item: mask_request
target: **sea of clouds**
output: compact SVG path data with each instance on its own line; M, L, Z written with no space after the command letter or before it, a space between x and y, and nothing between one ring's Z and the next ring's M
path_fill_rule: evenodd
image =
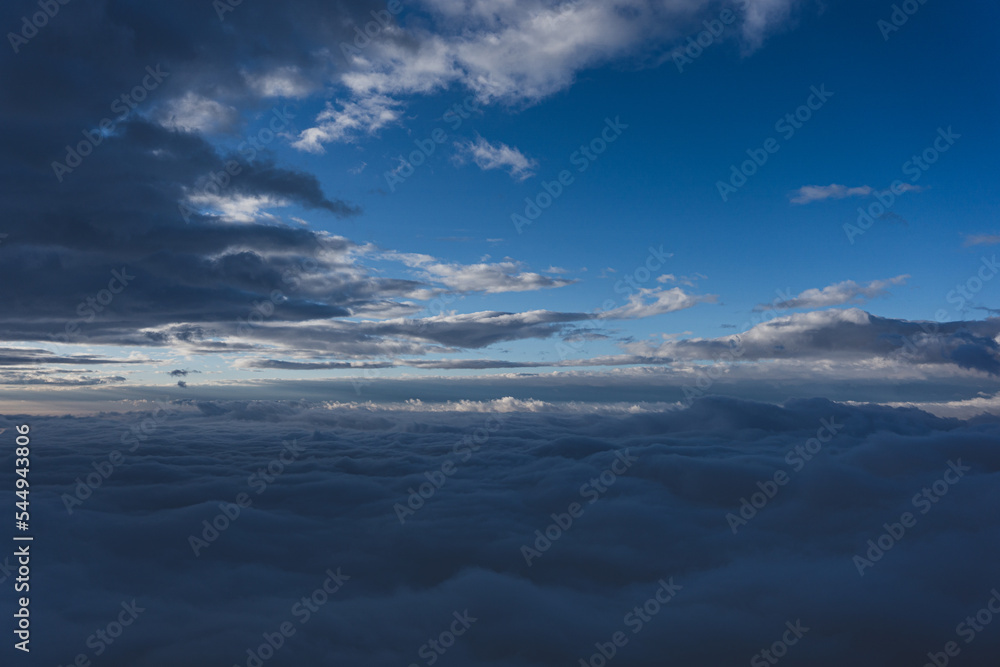
M714 396L687 408L571 406L518 401L390 406L276 402L174 402L143 412L77 417L8 417L0 422L12 442L15 424L31 425L33 665L71 665L82 654L92 664L137 667L262 665L455 666L658 665L925 665L954 641L952 665L993 665L1000 646L1000 622L970 624L999 588L1000 425L994 417L965 420L938 417L915 409L797 399L780 406Z

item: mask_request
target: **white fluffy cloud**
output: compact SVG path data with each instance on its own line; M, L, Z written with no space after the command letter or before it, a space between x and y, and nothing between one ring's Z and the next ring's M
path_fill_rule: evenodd
M500 2L441 0L425 0L422 4L428 19L388 28L352 57L352 68L337 80L351 92L353 101L363 106L370 100L384 100L439 91L455 84L473 92L481 101L520 105L533 103L569 87L581 70L607 62L662 50L674 42L703 29L701 21L718 15L719 4L709 0L629 0L614 3L603 0L504 0ZM733 7L742 21L739 36L745 53L758 48L768 34L786 25L797 0L742 0ZM318 152L321 144L349 139L327 110L316 126L305 131L296 145L300 149ZM372 122L367 127L374 129L383 126Z

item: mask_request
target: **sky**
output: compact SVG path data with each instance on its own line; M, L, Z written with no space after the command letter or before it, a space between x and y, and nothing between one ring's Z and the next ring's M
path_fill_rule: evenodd
M6 665L273 667L330 664L375 667L621 667L790 664L870 667L993 666L1000 651L997 494L1000 469L1000 213L996 5L966 0L187 0L15 0L0 7L0 209L0 496L15 504L14 549L0 552Z
M61 6L52 18L25 19L34 5L13 3L3 10L10 50L3 59L3 201L7 214L1 248L5 290L3 405L37 412L47 400L110 406L128 394L205 398L218 389L272 392L297 381L329 391L380 400L387 387L420 399L420 381L449 382L451 399L514 374L529 383L564 386L570 399L577 376L609 389L622 376L658 375L656 398L682 398L677 388L703 367L714 367L723 379L787 383L786 398L817 381L862 386L858 399L876 400L879 383L911 381L928 389L897 396L910 401L937 400L932 384L955 386L954 400L970 400L993 388L998 369L994 293L997 197L991 186L998 147L996 56L986 32L997 10L978 3L922 3L896 14L891 4L784 0L579 2L429 0L408 2L293 3L282 8L195 2L161 9L122 1Z

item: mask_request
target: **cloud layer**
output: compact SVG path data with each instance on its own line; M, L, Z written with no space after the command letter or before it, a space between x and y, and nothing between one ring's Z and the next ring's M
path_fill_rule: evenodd
M55 419L32 417L34 506L48 546L32 561L44 575L32 589L32 618L61 632L36 646L38 660L67 665L80 652L96 658L86 641L133 600L144 610L99 659L133 667L245 665L249 655L287 620L297 630L267 664L427 665L419 651L467 610L476 620L442 658L456 664L501 667L579 663L621 629L629 637L614 664L650 665L744 664L781 637L789 621L809 628L788 654L806 665L914 665L955 637L955 625L984 606L997 585L991 556L1000 546L997 514L1000 434L994 421L964 422L907 410L806 400L777 406L714 398L673 412L549 412L543 403L506 401L476 409L387 411L350 406L323 409L296 402L204 402L170 405L166 411ZM916 524L860 576L857 561L904 511L915 515ZM69 516L64 498L108 459L115 448L125 457ZM729 517L780 471L788 478L734 535ZM303 622L294 607L339 570L350 578ZM671 578L677 595L640 626L624 619ZM961 650L967 664L982 664L1000 648L1000 635L989 627ZM190 536L202 536L207 521L227 526L195 555ZM575 502L583 509L566 530L547 528ZM251 502L227 523L215 518L242 494ZM546 530L557 537L528 563L524 554ZM401 514L413 491L430 483L419 509ZM964 472L953 485L942 483L953 462ZM948 491L934 501L913 499L942 485ZM813 456L803 457L819 433L826 441Z

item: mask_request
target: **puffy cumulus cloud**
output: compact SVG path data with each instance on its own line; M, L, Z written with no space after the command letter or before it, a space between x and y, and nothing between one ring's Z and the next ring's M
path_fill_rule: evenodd
M0 429L30 421L34 443L32 517L45 531L45 544L31 564L46 576L32 579L32 620L62 630L31 648L39 661L67 665L79 652L95 658L86 639L117 619L123 601L143 608L136 622L106 646L101 661L133 667L239 665L286 621L296 630L266 664L344 664L383 667L426 662L419 652L466 610L475 621L443 657L455 665L513 667L579 664L620 631L629 639L613 662L629 666L669 663L684 666L745 664L798 620L808 631L788 654L801 664L878 666L917 663L955 639L967 664L985 664L1000 651L1000 634L988 626L968 645L955 635L956 625L985 606L996 586L995 555L1000 546L1000 483L1000 428L995 420L963 422L913 410L803 400L774 405L718 398L668 412L546 411L544 405L506 400L486 407L456 404L453 411L360 409L356 406L310 407L302 403L185 401L155 412L1 420ZM117 448L125 460L69 516L63 501ZM734 534L727 518L780 470L788 481ZM856 560L906 512L916 520L860 577ZM583 508L567 530L547 529L558 537L528 565L523 552L574 502ZM644 620L634 610L656 594L662 578L680 587L672 601ZM343 576L342 587L307 614L301 600L323 586L328 570ZM411 515L396 510L432 478L441 484ZM195 555L189 540L214 520L225 528ZM242 493L252 503L227 522L215 518Z
M473 141L457 144L459 150L458 159L460 163L470 158L481 170L505 169L513 179L522 181L534 176L534 170L537 166L537 161L526 156L518 148L513 148L501 142L491 143L484 138L480 136Z
M754 312L763 312L773 308L784 309L816 309L853 303L857 304L878 297L886 295L888 287L905 284L910 275L901 275L890 279L873 281L865 285L861 285L851 280L845 281L819 289L815 288L803 291L799 295L767 304L759 304L754 308Z

